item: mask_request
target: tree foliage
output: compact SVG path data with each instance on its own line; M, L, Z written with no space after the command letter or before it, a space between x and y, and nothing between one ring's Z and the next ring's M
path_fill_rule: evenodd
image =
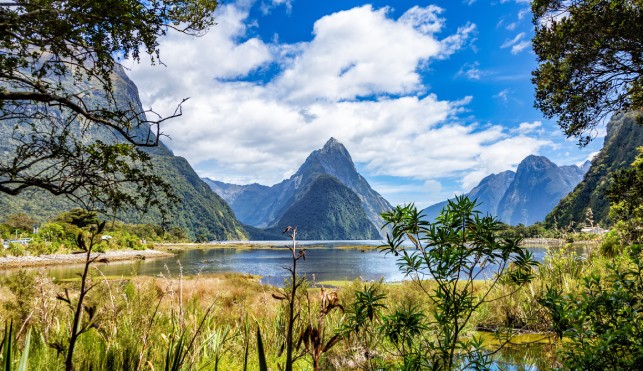
M606 195L610 202L610 217L615 223L614 229L618 232L620 239L623 244L642 243L643 235L641 229L643 225L643 146L637 149L639 153L629 169L623 169L613 174L609 187L606 191Z
M388 235L384 251L397 256L400 269L425 293L432 305L432 318L427 322L418 308L411 306L403 307L388 319L389 337L404 360L404 369L425 369L486 368L489 364L489 357L494 352L483 349L481 339L467 339L463 335L474 313L485 303L504 299L507 295L497 297L490 294L495 285L505 283L512 287L511 292L515 292L533 278L532 268L537 264L530 253L519 246L521 239L501 237L502 223L495 218L480 215L476 202L463 195L449 201L434 223L427 222L413 205L399 206L382 216L392 229L392 234ZM488 284L484 289L477 291L473 284L480 279L489 279ZM432 333L432 337L422 336L425 332ZM410 243L412 248L405 247L404 243ZM395 333L402 337L390 336Z
M626 110L635 110L643 108L643 0L537 0L532 2L536 34L533 40L533 47L539 63L538 69L533 72L533 82L537 88L535 106L549 118L558 117L559 124L567 136L578 138L581 146L589 143L595 132L595 128L613 113Z
M158 38L172 30L198 36L214 23L212 12L218 4L213 0L125 0L121 1L75 0L26 0L0 2L0 127L5 140L2 146L6 154L0 162L0 192L15 195L31 188L44 189L56 195L66 195L92 208L118 209L133 206L143 210L173 198L170 186L151 172L152 160L140 147L153 147L159 145L159 125L167 119L181 114L180 104L171 117L162 117L150 110L145 110L120 95L116 86L122 81L117 74L123 75L119 60L129 58L139 62L141 54L149 54L153 63L159 62ZM103 140L94 139L97 131L102 133Z

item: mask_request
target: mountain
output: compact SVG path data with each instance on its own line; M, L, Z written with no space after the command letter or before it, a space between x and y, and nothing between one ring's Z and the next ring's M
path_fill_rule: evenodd
M161 142L159 146L142 149L152 157L154 173L171 184L180 201L175 210L168 216L169 222L168 226L183 228L192 239L205 240L243 239L248 237L240 223L236 220L232 211L222 198L212 191L198 176L184 158L176 156ZM78 206L64 197L57 197L43 191L34 190L15 196L0 194L0 218L12 213L23 211L41 221L46 220L62 212ZM122 68L117 68L113 77L114 94L119 104L127 106L133 105L142 111L137 87L127 76ZM147 215L141 215L131 212L118 213L117 218L129 223L145 223L162 224L161 212L151 210ZM113 143L121 138L113 132L103 128L93 127L82 132L85 140L90 141L100 140L107 143ZM10 138L13 125L6 121L0 121L0 134L5 138ZM100 94L94 94L90 104L101 104ZM10 150L9 140L4 140L0 149ZM80 86L79 89L88 89L92 86Z
M358 173L350 155L344 146L333 137L321 149L313 151L293 176L271 187L255 184L242 186L204 179L210 187L227 201L241 222L256 228L284 227L284 218L293 215L293 208L303 205L302 200L322 202L314 205L316 210L309 208L308 215L302 215L299 211L295 214L307 220L314 215L320 216L317 225L336 225L337 229L332 235L346 235L346 227L366 226L360 220L365 218L372 227L378 230L385 224L379 213L390 210L391 206L384 198L371 188L367 181ZM313 183L318 182L320 176L330 176L357 197L362 211L358 213L350 207L351 202L343 206L343 211L350 214L345 216L345 220L341 218L331 217L332 212L324 209L321 195L313 195L324 187L312 187ZM331 191L342 193L336 196L336 200L346 201L350 198L342 188L336 185L330 186L328 180L322 177L325 186ZM373 239L372 229L368 227L360 227L359 234L351 233L351 239ZM252 228L248 228L251 234L255 235ZM301 224L289 219L295 225ZM333 198L328 193L325 197Z
M513 180L515 175L513 171L509 170L498 174L492 174L482 179L479 184L466 194L472 199L476 199L479 204L478 210L485 214L497 215L497 207L500 201ZM430 206L422 211L427 220L434 220L448 203L447 201L444 201Z
M374 239L380 238L378 230L369 220L362 206L359 196L335 177L328 175L317 175L302 193L301 197L290 206L274 227L261 230L248 229L251 239L261 240L266 239L278 239L283 238L282 230L284 226L298 226L298 238L305 240L341 240Z
M530 225L543 220L550 211L558 204L559 200L568 194L581 181L584 174L582 169L576 165L559 167L545 157L531 155L524 159L518 166L514 179L498 204L497 214L502 221L511 225Z
M574 165L559 167L545 157L532 155L525 158L519 165L515 173L509 170L498 174L492 174L486 177L467 194L471 199L476 199L481 204L478 208L482 213L497 216L503 222L514 225L520 224L529 225L544 219L548 212L554 208L558 201L568 193L582 180L583 176L589 167L589 163L585 163L580 167ZM427 220L434 220L448 201L442 201L423 210Z
M592 209L594 221L604 226L609 225L609 203L604 194L609 182L610 174L620 169L628 168L637 155L636 147L643 146L643 128L636 123L639 113L631 112L630 113L614 115L607 124L607 134L605 138L603 147L592 161L591 166L584 179L571 193L561 200L545 220L547 226L567 226L571 224L577 225L584 222L588 208Z

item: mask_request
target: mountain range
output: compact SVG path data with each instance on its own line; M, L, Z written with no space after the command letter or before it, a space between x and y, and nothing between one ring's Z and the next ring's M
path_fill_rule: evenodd
M496 216L502 221L511 225L530 225L536 222L544 220L546 216L558 203L567 194L582 180L590 165L589 161L581 166L558 166L545 157L541 156L530 155L519 164L516 173L510 170L497 174L492 174L482 179L479 184L466 194L470 199L477 199L479 205L478 210L485 214ZM423 212L427 220L434 220L448 202L444 201L425 208Z
M180 202L170 213L168 227L180 227L194 240L206 241L210 240L243 239L247 238L247 234L227 204L203 182L184 158L175 156L162 142L156 147L142 149L151 156L154 165L153 172L171 184L176 195L180 198ZM78 206L63 196L54 196L44 191L32 190L16 196L10 196L0 192L0 218L12 213L25 212L40 221L45 221L62 212ZM128 77L122 68L118 67L112 77L115 96L119 105L126 107L132 105L143 111L136 85ZM117 214L117 218L126 222L159 224L163 222L159 210L151 210L144 216L130 211ZM100 141L108 144L119 140L119 134L101 127L93 127L83 132L84 139L91 142ZM0 120L0 135L7 140L0 142L0 150L11 151L11 137L14 126L9 120ZM100 94L92 94L90 104L100 105L102 99ZM82 89L91 90L91 86L81 86Z
M251 238L264 239L276 238L281 233L280 229L288 225L298 225L299 236L303 239L379 239L382 235L380 228L385 224L380 214L393 208L380 194L373 190L365 179L357 171L349 153L343 145L334 138L330 138L322 148L311 153L295 174L279 183L269 187L257 184L239 185L225 183L205 178L205 182L230 205L239 221L246 224Z

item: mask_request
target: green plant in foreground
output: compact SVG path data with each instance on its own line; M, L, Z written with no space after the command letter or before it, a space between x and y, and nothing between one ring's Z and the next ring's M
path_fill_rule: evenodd
M26 335L25 342L20 360L17 368L14 368L14 348L17 341L17 335L14 339L13 328L13 322L9 322L11 323L5 327L5 333L0 345L0 352L2 355L2 369L5 371L10 371L15 369L19 371L25 371L27 370L31 339L31 330L28 330Z
M297 291L305 281L305 277L301 277L297 276L297 262L301 259L305 259L305 250L297 250L296 239L297 231L297 227L287 226L282 233L288 233L288 236L291 238L292 244L289 248L292 254L292 267L284 268L290 272L290 278L288 290L282 290L277 294L273 294L274 298L280 300L286 300L287 306L287 316L285 346L286 350L285 371L292 371L293 364L298 359L304 356L304 352L294 355L295 348L294 335L294 329L297 320L300 316L299 310L296 306L297 298Z
M405 369L429 368L433 369L476 368L488 366L493 351L484 350L481 340L464 336L472 316L483 304L511 295L532 279L532 268L538 264L528 251L519 246L521 239L499 237L502 227L501 221L489 216L480 216L476 202L464 196L449 201L434 223L425 221L414 205L399 206L389 212L382 214L387 226L391 227L393 233L387 236L387 244L382 250L397 256L400 269L423 291L431 306L431 317L423 318L415 307L398 308L393 316L389 318L384 327L384 333L393 335L395 328L404 337L388 337L395 343L405 345L398 354L403 357ZM514 291L499 297L490 296L495 285L502 281L513 284ZM477 291L473 283L486 278L489 283ZM404 246L405 241L411 244L409 249Z
M62 350L66 347L67 353L65 363L65 369L68 371L74 370L73 353L79 336L95 327L97 308L93 305L86 305L85 301L86 295L97 285L88 283L88 273L90 265L99 257L96 255L92 257L92 249L99 241L98 237L106 225L104 221L98 225L90 228L88 243L82 232L78 235L77 242L77 247L81 249L85 254L85 260L83 272L81 276L81 285L78 299L74 302L67 289L56 297L66 303L69 308L73 313L73 318L70 330L70 336L67 344L58 344ZM83 312L87 313L87 319L83 321Z
M349 343L354 343L356 348L361 351L369 368L374 368L374 358L376 358L377 350L380 340L378 329L381 324L382 315L382 311L386 309L386 305L384 301L387 295L383 292L382 281L369 284L364 284L360 283L361 287L354 292L354 298L347 306L345 313L345 318L340 331Z
M608 266L607 275L591 274L583 278L582 288L581 292L564 295L548 292L543 303L556 323L560 324L560 335L565 336L568 340L559 352L564 368L569 369L622 369L626 370L643 368L643 254L641 246L635 245Z

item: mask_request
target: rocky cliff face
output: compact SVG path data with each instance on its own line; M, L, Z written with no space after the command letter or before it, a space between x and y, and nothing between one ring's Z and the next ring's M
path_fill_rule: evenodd
M280 223L283 216L288 214L290 208L304 198L309 196L310 184L320 176L330 176L357 196L364 214L371 225L379 230L384 223L379 213L392 209L391 205L380 195L370 187L368 183L357 171L350 155L344 146L332 137L321 149L313 151L293 176L271 187L262 186L255 184L243 186L222 183L206 179L206 182L228 202L241 222L254 227L263 228L276 226ZM362 230L362 238L371 238L370 228Z
M491 174L481 180L480 183L466 194L472 199L476 199L479 204L478 210L485 214L498 215L497 210L498 205L514 178L515 173L509 170L498 174ZM433 221L447 204L447 200L430 206L423 210L426 219Z
M583 173L580 167L574 166L559 167L544 156L527 156L519 165L513 181L498 204L498 215L503 222L513 225L521 224L528 225L544 220L545 216L557 205L561 198L568 194L582 179Z

